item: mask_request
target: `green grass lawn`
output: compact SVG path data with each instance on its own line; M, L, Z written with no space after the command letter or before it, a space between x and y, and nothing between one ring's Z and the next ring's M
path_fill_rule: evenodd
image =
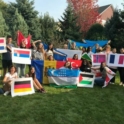
M47 92L47 93L43 94L39 93L36 93L32 95L25 96L12 98L11 96L6 96L0 95L0 124L54 124L124 124L124 87L117 85L119 84L112 85L112 84L107 87L102 89L103 88L95 86L93 89L88 88L66 89L55 88L47 86L44 86ZM117 77L116 82L119 82L119 79Z

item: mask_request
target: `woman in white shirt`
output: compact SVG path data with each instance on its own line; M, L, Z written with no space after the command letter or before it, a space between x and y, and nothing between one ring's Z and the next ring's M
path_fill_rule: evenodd
M9 94L11 90L11 86L12 80L18 77L17 74L15 66L11 66L8 73L6 73L4 78L3 81L4 85L3 86L3 90L6 92L4 94L5 96Z

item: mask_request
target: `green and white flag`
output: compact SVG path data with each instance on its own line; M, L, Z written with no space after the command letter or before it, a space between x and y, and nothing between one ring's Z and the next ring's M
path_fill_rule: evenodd
M85 52L82 56L82 58L87 60L90 61L91 61L91 60L90 56L86 53Z

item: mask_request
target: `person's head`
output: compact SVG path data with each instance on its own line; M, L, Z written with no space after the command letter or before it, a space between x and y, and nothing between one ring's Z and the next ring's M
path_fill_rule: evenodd
M68 45L66 44L64 44L64 49L68 49Z
M49 61L54 61L54 59L52 55L49 55L48 58Z
M35 76L35 69L32 65L32 67L30 67L29 72L29 77L30 77L34 78Z
M72 48L75 48L76 47L76 43L74 42L72 42Z
M120 53L123 54L124 52L124 48L120 48Z
M9 72L13 74L17 71L15 66L14 65L10 66L9 71Z
M7 42L9 45L12 41L12 36L8 35L7 38Z
M84 53L86 52L86 48L84 46L82 49L83 54Z
M70 61L66 61L64 67L67 68L71 69L71 62Z
M102 52L103 50L102 46L101 48L100 46L98 49L98 52Z
M113 48L112 51L114 53L118 52L117 51L116 48Z
M110 45L106 45L105 50L107 51L111 51L111 46Z
M40 50L44 48L43 44L41 43L39 43L37 49Z
M50 43L48 45L48 50L52 50L53 52L53 45L54 44Z
M93 49L90 47L89 47L87 48L87 52L89 52Z
M96 44L95 47L98 48L99 48L99 44Z
M26 46L25 42L22 41L20 45L20 48L26 48Z
M101 73L103 70L105 66L106 68L106 63L105 62L101 62L100 69Z
M72 59L74 60L78 60L78 55L76 54L75 53Z

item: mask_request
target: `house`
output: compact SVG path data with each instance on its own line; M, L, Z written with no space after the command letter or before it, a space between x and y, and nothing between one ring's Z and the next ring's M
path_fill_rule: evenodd
M104 25L106 23L107 19L109 19L113 16L114 10L113 6L110 4L108 5L102 6L98 8L98 12L100 16L102 21L102 25Z

